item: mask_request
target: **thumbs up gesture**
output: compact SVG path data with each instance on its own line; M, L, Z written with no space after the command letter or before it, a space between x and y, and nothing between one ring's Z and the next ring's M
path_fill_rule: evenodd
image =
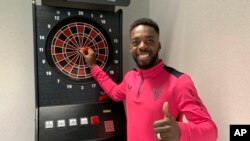
M162 141L178 141L180 136L180 129L177 123L172 117L169 111L168 102L164 102L163 106L163 110L164 114L165 115L163 119L156 121L153 124L155 133L156 133L158 139Z

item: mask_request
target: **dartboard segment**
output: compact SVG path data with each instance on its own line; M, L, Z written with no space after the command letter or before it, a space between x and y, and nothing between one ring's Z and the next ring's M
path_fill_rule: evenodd
M104 29L99 25L95 22L89 19L85 18L78 18L74 17L72 18L66 19L57 24L51 31L48 39L46 45L46 54L48 61L51 66L58 74L71 81L80 82L87 82L92 77L89 66L86 63L84 59L84 55L81 51L83 47L90 48L96 53L96 63L103 69L110 65L110 61L112 53L112 44L110 39L108 35Z

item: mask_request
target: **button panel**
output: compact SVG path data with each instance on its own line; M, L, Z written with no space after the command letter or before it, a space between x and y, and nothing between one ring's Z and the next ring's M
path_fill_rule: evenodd
M39 113L40 118L39 122L39 126L41 141L70 140L88 140L97 138L100 139L112 139L122 141L126 141L126 122L125 118L126 118L125 114L120 114L121 107L113 103L104 103L103 105L99 105L93 104L87 106L83 105L58 106L50 107L44 107L40 109L43 112Z

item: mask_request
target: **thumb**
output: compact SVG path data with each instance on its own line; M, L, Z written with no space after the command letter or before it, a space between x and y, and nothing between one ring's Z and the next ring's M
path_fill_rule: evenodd
M171 115L169 111L169 109L168 102L164 102L163 105L163 112L165 116L163 117L171 117Z

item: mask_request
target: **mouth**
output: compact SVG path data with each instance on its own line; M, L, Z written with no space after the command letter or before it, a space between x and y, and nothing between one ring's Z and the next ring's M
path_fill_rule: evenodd
M150 56L149 53L142 53L144 54L139 54L138 57L139 60L145 60L149 59Z

